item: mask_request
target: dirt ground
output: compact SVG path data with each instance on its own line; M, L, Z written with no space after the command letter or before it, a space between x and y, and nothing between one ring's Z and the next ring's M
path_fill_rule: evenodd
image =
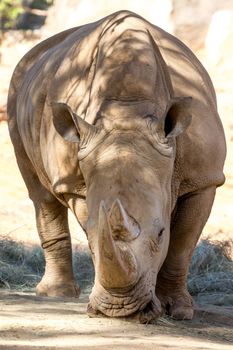
M232 328L233 320L232 309L225 309L224 316L218 307L213 310L211 308L197 309L193 321L176 321L165 318L159 319L155 324L143 325L128 322L124 320L103 318L87 318L86 311L87 295L82 295L79 301L56 299L40 298L28 293L17 294L6 292L0 292L0 350L24 350L55 349L59 350L72 349L111 349L115 350L136 349L182 349L186 350L203 349L216 349L223 350L232 349L233 339Z
M41 298L35 297L34 293L21 293L14 291L0 290L0 350L55 349L111 349L115 350L132 349L192 349L232 349L233 339L233 307L218 307L206 304L203 308L197 308L194 320L190 322L178 322L162 317L157 323L149 325L133 324L124 320L103 318L88 318L86 311L88 296L83 293L79 301L69 300ZM37 235L32 204L28 198L25 186L18 171L8 133L6 122L0 122L0 237L9 238L20 241L27 245L38 244L39 240ZM225 168L226 184L218 190L212 212L202 236L215 240L224 240L232 238L233 192L233 122L232 115L233 81L227 78L233 75L233 71L229 62L232 62L226 54L218 65L209 69L217 91L219 110L225 130L228 149L228 154ZM20 57L34 42L29 42L7 47L7 55L3 52L0 70L1 81L0 92L0 105L5 104L8 85L13 68ZM71 215L71 228L73 244L82 246L86 244L86 239Z

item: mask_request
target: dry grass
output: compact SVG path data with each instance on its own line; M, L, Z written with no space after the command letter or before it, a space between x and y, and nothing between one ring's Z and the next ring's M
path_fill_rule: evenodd
M188 285L190 290L193 295L197 294L201 292L208 292L213 291L224 292L233 291L233 263L230 259L230 247L233 247L233 241L211 242L207 240L203 240L198 246L194 254L192 259L192 263L190 269Z
M226 305L233 306L233 263L232 259L233 247L233 240L225 241L214 241L202 240L195 250L190 268L188 282L188 287L190 292L199 304L211 303L217 305Z
M20 289L31 288L35 286L38 282L43 273L44 269L44 260L43 253L40 247L26 248L23 244L6 239L0 241L0 288L16 289L14 288Z
M196 249L191 264L188 281L188 286L191 293L199 303L205 303L211 301L211 303L219 305L231 305L233 302L233 262L230 258L233 246L233 241L221 242L211 242L207 240L202 240ZM0 288L25 290L34 288L41 278L44 271L44 259L42 249L38 246L27 248L23 244L5 239L0 240ZM84 292L90 292L94 278L94 271L92 261L88 251L82 249L81 251L76 248L73 254L73 261L75 276Z
M20 243L7 239L2 239L0 242L0 288L15 289L25 290L34 288L41 278L44 272L45 261L44 260L43 250L39 246L27 247ZM94 272L91 258L89 252L85 250L80 251L74 248L73 257L73 262L75 277L83 291L89 292L93 283L94 277Z

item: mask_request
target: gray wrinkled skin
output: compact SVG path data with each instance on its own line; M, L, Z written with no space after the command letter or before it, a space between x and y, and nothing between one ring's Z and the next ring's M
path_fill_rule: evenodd
M88 309L90 315L105 315L113 317L130 317L141 322L149 322L165 311L176 319L191 319L193 315L192 300L186 288L187 273L193 250L209 215L217 187L224 183L223 166L225 158L225 142L223 130L218 114L214 89L208 74L190 50L177 39L137 15L127 11L120 11L97 22L65 31L42 42L25 55L15 69L10 86L8 104L9 128L19 167L35 207L37 225L46 261L46 272L37 287L37 295L58 296L79 296L79 287L75 284L72 268L71 247L67 216L67 207L71 209L86 232L95 268L95 283L91 294Z

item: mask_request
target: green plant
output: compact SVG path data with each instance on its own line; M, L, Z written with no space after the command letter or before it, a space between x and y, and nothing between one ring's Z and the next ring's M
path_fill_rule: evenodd
M3 29L8 29L14 27L15 21L18 16L25 10L23 10L22 1L20 0L1 0L0 5L0 28Z
M30 8L37 9L46 10L51 4L52 6L53 1L51 0L34 0L32 1L28 1L28 6L29 4Z

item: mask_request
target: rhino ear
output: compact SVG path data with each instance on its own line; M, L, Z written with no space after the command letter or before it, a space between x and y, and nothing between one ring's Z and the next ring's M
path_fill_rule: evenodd
M164 130L166 138L171 138L176 137L187 129L191 122L192 118L190 110L192 99L192 97L178 97L172 99L166 112L166 114L164 122Z
M84 120L75 114L70 107L65 103L51 102L51 106L53 114L53 123L56 130L65 140L70 142L77 143L84 139L87 134L94 132L95 127L89 124Z

